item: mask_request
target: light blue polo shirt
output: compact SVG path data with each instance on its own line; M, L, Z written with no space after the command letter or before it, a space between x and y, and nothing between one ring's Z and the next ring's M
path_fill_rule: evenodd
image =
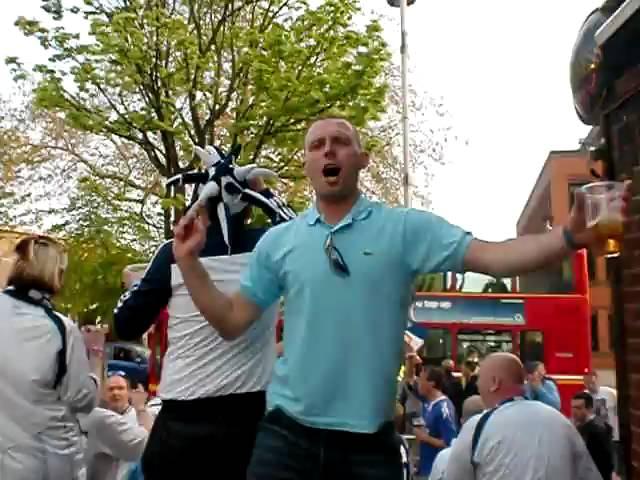
M267 308L284 295L285 303L284 355L278 359L268 391L268 409L280 408L299 422L313 427L373 433L386 421L391 420L395 409L396 377L402 359L404 331L407 325L414 278L419 273L461 271L465 254L472 237L469 233L428 212L411 209L392 208L361 196L351 211L338 225L331 226L325 223L315 208L311 208L295 219L269 230L258 243L241 282L241 293L262 308ZM333 271L323 248L330 230L334 232L333 241L350 269L350 277L340 276Z

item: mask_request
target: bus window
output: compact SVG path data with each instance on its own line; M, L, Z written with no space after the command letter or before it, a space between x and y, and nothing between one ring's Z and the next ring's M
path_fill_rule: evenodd
M520 353L521 361L524 363L535 361L544 362L544 334L540 331L522 331L520 335Z
M573 259L570 257L558 262L556 262L540 270L535 271L519 277L519 291L526 294L570 294L575 292L575 275L573 269Z
M513 337L511 331L479 330L470 330L465 329L458 332L457 337L457 364L460 365L468 359L473 358L480 360L489 354L497 352L512 352L513 348Z
M445 329L429 328L424 337L424 344L419 353L423 360L426 364L440 366L443 360L451 358L451 335L449 331Z

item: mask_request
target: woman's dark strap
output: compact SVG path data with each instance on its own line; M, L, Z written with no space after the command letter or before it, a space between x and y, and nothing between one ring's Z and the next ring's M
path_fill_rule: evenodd
M67 372L66 354L67 350L67 346L66 329L63 320L56 313L47 297L40 293L34 290L26 291L18 290L14 288L7 288L2 292L17 300L36 306L41 307L54 324L60 335L62 344L61 348L57 353L57 367L56 374L53 385L53 390L57 389Z

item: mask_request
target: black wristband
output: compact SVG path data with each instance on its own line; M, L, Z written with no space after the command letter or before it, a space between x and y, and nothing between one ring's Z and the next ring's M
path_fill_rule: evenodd
M582 247L576 242L575 238L568 228L568 227L564 226L562 230L563 235L565 243L568 248L573 251L579 250L584 247Z

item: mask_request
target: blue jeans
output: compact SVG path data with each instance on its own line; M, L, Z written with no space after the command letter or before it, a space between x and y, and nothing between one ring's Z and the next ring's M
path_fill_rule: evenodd
M302 425L277 408L266 415L259 427L255 445L247 476L250 480L402 480L403 476L400 446L392 422L385 423L377 432L370 434L312 428Z

